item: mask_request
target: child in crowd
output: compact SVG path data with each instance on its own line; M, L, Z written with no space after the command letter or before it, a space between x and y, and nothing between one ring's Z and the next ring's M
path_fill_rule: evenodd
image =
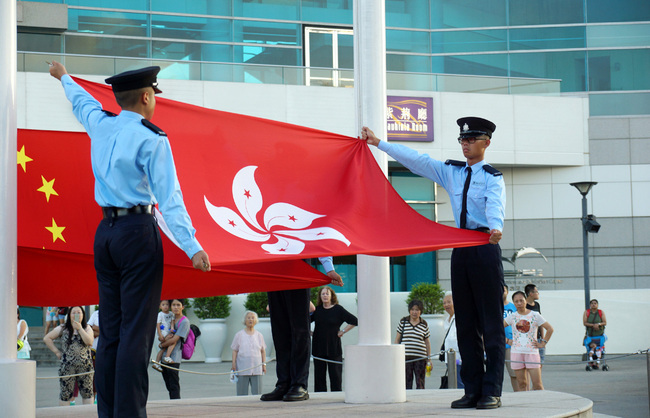
M597 368L600 363L601 357L602 357L603 347L596 343L600 341L599 339L596 341L592 341L589 345L590 350L589 353L589 360L596 360L596 363L590 363L590 364L593 368Z
M519 391L525 391L529 390L526 373L528 373L532 381L534 390L544 390L541 375L539 348L545 347L553 334L553 328L540 314L527 308L525 294L518 290L512 295L513 302L517 310L509 314L504 320L504 327L512 326L513 337L505 343L511 345L511 366L516 375ZM540 327L545 330L544 339L537 341L537 331Z
M156 330L158 335L158 339L161 343L174 337L175 327L174 315L170 310L170 304L168 300L161 300L160 307L161 312L158 313L157 326ZM158 353L156 359L157 362L172 363L171 354L175 345L174 343L165 349L161 349ZM155 364L151 367L160 372L162 372L162 366Z

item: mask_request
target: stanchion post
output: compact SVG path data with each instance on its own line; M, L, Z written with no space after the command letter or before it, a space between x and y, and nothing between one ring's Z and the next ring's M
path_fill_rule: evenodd
M456 354L453 349L449 349L447 353L447 357L448 363L447 361L448 373L448 389L455 389L458 387L457 376L457 371Z
M650 409L650 350L649 348L646 352L647 366L647 371L648 389L648 393L649 407Z

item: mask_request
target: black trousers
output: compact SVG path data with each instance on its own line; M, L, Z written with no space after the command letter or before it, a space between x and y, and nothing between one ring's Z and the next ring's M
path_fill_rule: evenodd
M459 348L462 359L461 377L465 387L465 393L486 396L501 396L505 358L505 334L503 324L503 287L504 281L500 246L491 244L479 246L453 249L451 261L451 280ZM487 357L487 362L484 367L484 350Z
M338 391L342 391L342 364L331 363L320 360L314 359L314 392L327 392L327 382L326 374L329 373L330 387L332 392ZM337 356L332 358L323 356L316 356L330 360L342 362L342 356Z
M276 368L277 382L275 386L288 389L294 386L301 386L307 389L308 385L310 353L311 349L309 308L310 294L309 288L268 292L268 298L273 339L276 352L277 363Z
M163 371L162 373L164 382L169 394L169 399L181 399L180 388L179 370L172 370L163 366ZM178 369L181 365L178 363L168 363L169 366Z
M112 219L105 219L100 222L95 236L94 253L100 300L100 337L97 350L96 369L96 383L98 394L98 417L146 417L146 406L148 394L148 365L153 343L156 320L161 294L163 270L163 252L159 231L154 217L147 214L134 214Z

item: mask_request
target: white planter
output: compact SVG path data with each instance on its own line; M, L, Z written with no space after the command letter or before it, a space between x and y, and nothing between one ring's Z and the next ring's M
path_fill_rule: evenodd
M428 326L430 331L430 335L431 353L437 353L442 345L445 334L444 321L449 314L446 313L442 314L424 314L420 316L427 321Z
M205 363L218 363L222 362L222 354L225 344L227 336L227 330L226 319L208 319L200 320L201 337L199 339L205 354Z
M258 324L254 328L263 335L266 346L266 353L267 363L272 357L272 352L274 347L270 322L270 318L266 317L261 317L263 318L258 318L259 320Z

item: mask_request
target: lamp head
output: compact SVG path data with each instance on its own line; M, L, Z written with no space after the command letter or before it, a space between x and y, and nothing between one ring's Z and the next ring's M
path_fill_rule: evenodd
M576 187L581 194L582 196L586 196L589 192L592 187L598 183L596 182L587 181L585 182L578 182L570 183L570 185Z

